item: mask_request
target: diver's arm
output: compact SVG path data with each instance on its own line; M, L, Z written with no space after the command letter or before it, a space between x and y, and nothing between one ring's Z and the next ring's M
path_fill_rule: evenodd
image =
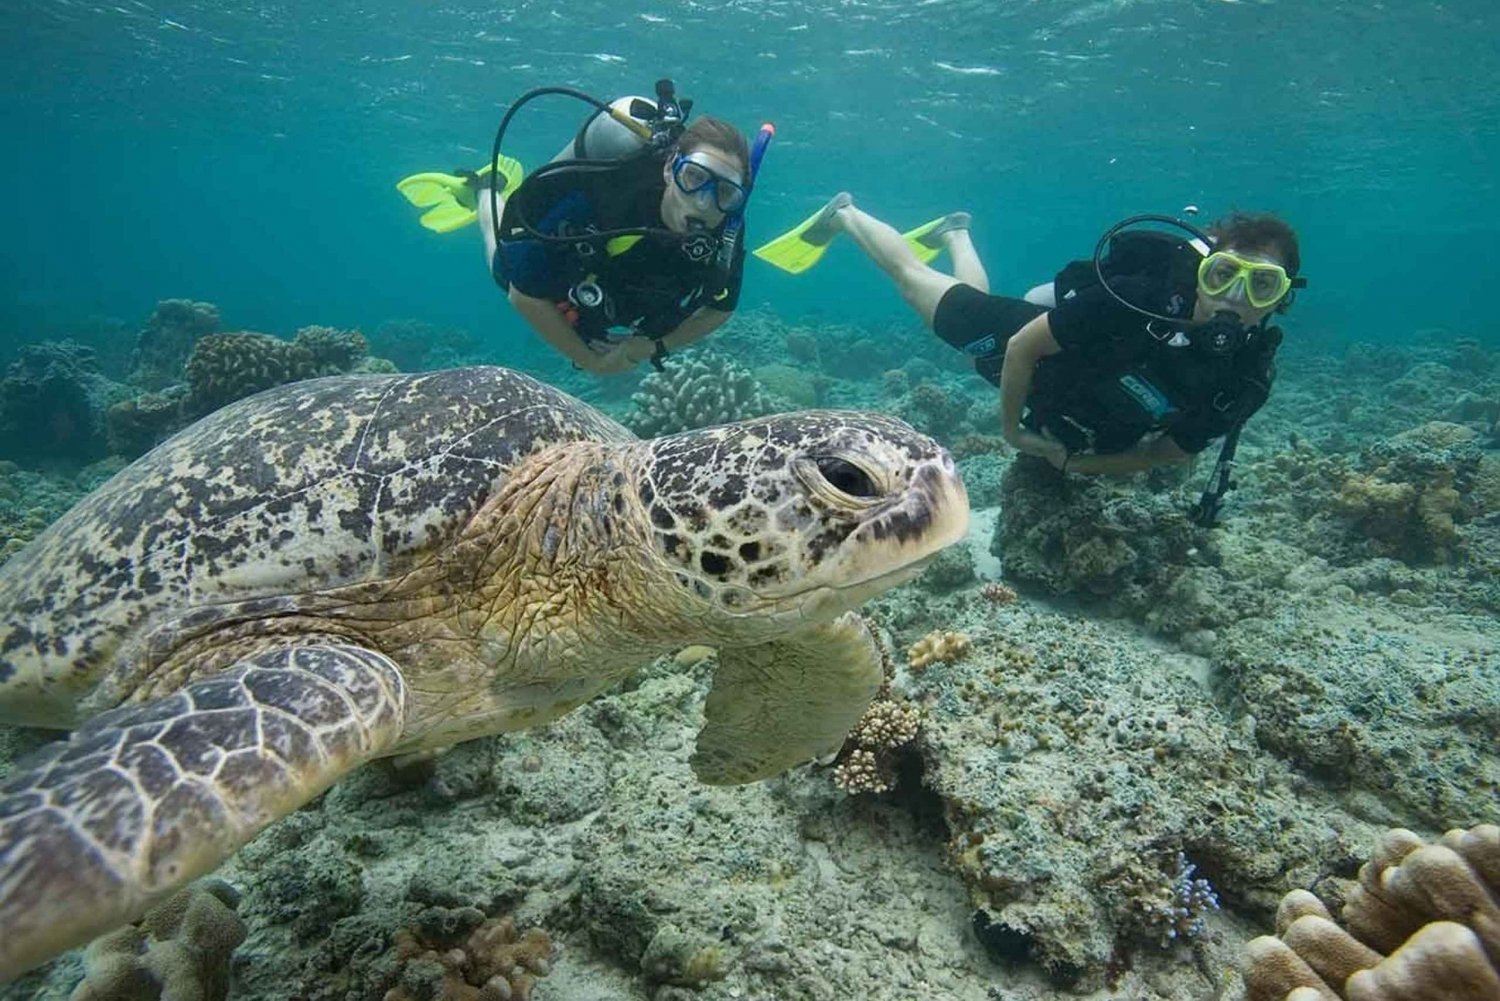
M688 316L675 328L658 338L652 338L638 334L623 342L604 356L607 364L620 366L608 368L609 372L625 371L654 356L658 339L666 351L671 352L679 350L702 339L725 323L731 314L727 311L705 307L700 307Z
M1078 454L1068 456L1065 464L1056 464L1070 473L1116 475L1135 473L1163 465L1188 461L1193 456L1184 450L1167 435L1162 435L1123 452L1110 454Z
M675 328L659 338L667 351L679 350L705 337L723 325L732 314L730 312L705 306L700 307L690 314Z
M1062 348L1052 335L1046 314L1041 314L1025 324L1006 344L1000 379L1002 437L1020 452L1050 459L1054 457L1060 458L1067 453L1061 443L1021 427L1020 422L1026 400L1030 393L1037 363L1044 357L1058 353Z
M601 365L605 357L590 349L551 301L524 294L512 285L508 295L510 301L520 315L554 348L580 368L590 372L601 373L607 370Z

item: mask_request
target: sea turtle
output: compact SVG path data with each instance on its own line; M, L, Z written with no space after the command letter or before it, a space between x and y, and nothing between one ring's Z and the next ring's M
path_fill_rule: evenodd
M338 376L268 390L208 416L121 471L0 568L0 721L78 730L21 764L0 790L0 980L139 915L154 901L217 865L255 834L368 760L553 721L657 657L693 643L717 647L718 665L691 765L705 783L753 782L837 748L881 683L878 650L854 606L907 579L967 530L968 498L947 452L899 420L860 412L804 411L644 441L580 401L522 374L493 366L412 375Z

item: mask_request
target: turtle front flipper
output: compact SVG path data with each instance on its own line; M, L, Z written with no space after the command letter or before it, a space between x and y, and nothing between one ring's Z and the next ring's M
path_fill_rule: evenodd
M56 954L140 916L156 900L217 866L269 823L305 804L349 771L392 746L400 736L405 709L405 686L397 666L383 655L356 646L323 643L258 651L220 674L188 684L169 697L112 711L25 762L0 789L0 981L7 980Z
M705 707L706 722L698 737L691 765L701 782L716 785L742 784L763 779L838 749L877 693L883 679L880 651L863 618L848 612L837 619L777 641L744 648L719 650L719 665Z

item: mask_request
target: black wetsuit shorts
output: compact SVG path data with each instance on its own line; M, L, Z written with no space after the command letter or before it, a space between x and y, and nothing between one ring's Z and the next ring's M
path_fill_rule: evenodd
M934 311L933 329L941 338L973 359L977 373L994 385L998 385L1006 342L1029 321L1046 312L1046 308L1021 299L987 294L967 284L959 283L945 293Z

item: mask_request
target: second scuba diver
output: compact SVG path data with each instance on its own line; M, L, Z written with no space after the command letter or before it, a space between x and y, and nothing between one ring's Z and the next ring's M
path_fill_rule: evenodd
M944 341L971 356L977 373L1001 390L1001 433L1018 451L1039 457L1065 473L1124 474L1185 460L1224 436L1218 480L1194 511L1198 521L1210 525L1230 481L1228 473L1239 428L1268 398L1281 331L1268 323L1271 314L1287 309L1294 289L1302 286L1298 240L1290 225L1272 215L1234 214L1202 231L1182 221L1160 216L1134 216L1104 234L1092 261L1076 261L1023 299L989 294L989 279L969 237L967 213L950 214L904 234L855 207L844 192L804 223L754 253L794 274L813 265L836 234L846 233L893 279L904 299ZM954 276L928 265L946 248L952 256ZM1159 222L1187 232L1182 236L1130 227Z
M414 175L397 185L410 202L426 209L422 224L444 233L478 219L491 272L518 312L548 343L580 368L598 374L623 373L648 360L659 367L667 354L695 342L721 326L737 306L744 260L743 213L758 163L773 130L764 126L753 151L736 127L707 115L685 123L691 100L677 100L669 79L657 83L657 101L628 97L606 104L567 88L540 88L523 96L509 109L494 143L494 171ZM516 110L542 93L563 93L591 102L597 107L559 157L523 178L520 163L499 154L500 139Z

